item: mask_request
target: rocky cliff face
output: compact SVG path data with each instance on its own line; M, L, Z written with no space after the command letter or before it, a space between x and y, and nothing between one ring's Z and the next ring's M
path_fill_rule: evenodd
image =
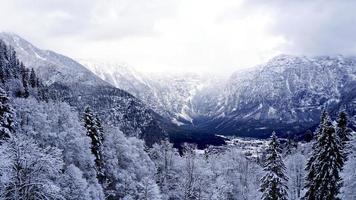
M210 106L209 112L204 114L212 117L212 121L216 121L215 130L222 133L231 134L248 134L269 132L271 130L279 130L285 134L306 131L304 130L314 126L318 123L321 110L325 108L334 115L341 109L346 109L351 116L355 115L355 109L356 63L356 59L341 56L329 57L317 57L311 58L282 55L274 58L264 65L259 66L252 70L234 73L226 84L224 91L219 94L215 99L216 103ZM200 107L208 107L203 105Z

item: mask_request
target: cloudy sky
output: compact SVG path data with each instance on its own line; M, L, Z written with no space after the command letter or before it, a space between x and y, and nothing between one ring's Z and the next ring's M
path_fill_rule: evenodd
M0 30L14 32L41 48L50 49L74 58L88 58L100 61L119 62L125 62L142 71L191 71L222 72L226 73L261 63L278 54L311 55L339 54L356 55L356 1L349 0L291 0L287 1L281 0L158 0L0 0Z

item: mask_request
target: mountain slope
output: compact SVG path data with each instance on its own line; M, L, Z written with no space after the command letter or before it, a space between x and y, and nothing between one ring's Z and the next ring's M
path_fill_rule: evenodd
M72 59L68 57L58 54L52 51L46 50L42 50L36 47L27 41L15 34L7 33L0 33L0 37L6 44L11 46L15 49L18 56L25 65L35 69L35 70L39 75L41 79L45 81L46 84L51 84L55 82L59 82L67 84L81 83L91 85L108 85L108 84L96 76L90 71Z
M53 99L65 101L76 108L81 114L86 106L90 105L94 111L98 113L99 117L106 122L107 125L112 125L119 126L126 135L139 137L145 140L148 145L152 145L154 142L158 142L166 136L166 131L161 127L167 122L138 99L126 92L112 86L95 75L77 62L65 56L46 50L41 50L15 34L1 33L0 37L7 45L11 45L17 53L19 60L26 64L28 67L33 68L48 87L50 95Z

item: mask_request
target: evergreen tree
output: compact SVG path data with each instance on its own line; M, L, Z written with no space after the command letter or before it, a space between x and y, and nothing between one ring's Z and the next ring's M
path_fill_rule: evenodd
M338 196L341 184L340 172L344 163L342 147L339 139L329 117L325 111L322 116L322 121L319 127L318 132L319 133L316 141L313 146L313 151L311 156L307 164L306 170L308 171L306 187L307 191L304 197L305 200L333 200L338 199L337 194Z
M86 107L84 114L84 119L85 127L87 131L87 136L90 137L91 141L91 150L92 152L95 157L95 161L97 169L97 175L99 182L103 183L104 179L103 168L102 149L103 137L103 131L102 126L100 121L93 113L89 107Z
M308 171L306 179L307 179L307 185L304 187L308 188L309 196L311 197L313 196L315 192L315 188L308 185L310 181L310 183L315 179L315 175L316 173L314 163L315 165L316 155L314 154L312 154L309 158L307 162L306 170ZM322 134L324 121L327 119L328 114L325 109L321 112L320 123L317 129L315 130L313 138L316 141L313 143L312 150L314 152L316 152L318 147L318 142L317 144L318 137Z
M2 60L0 57L0 81L3 85L5 82L5 73L3 67Z
M351 134L351 130L347 127L348 123L348 120L347 115L345 111L341 111L339 114L339 116L337 122L337 136L339 137L341 144L341 145L343 152L343 157L345 163L347 159L347 144L350 140Z
M291 138L293 137L290 135L288 135L288 137L287 141L285 145L285 150L284 155L289 155L293 154L296 150L298 146L297 138L295 137Z
M24 65L22 64L24 63L20 63L20 70L21 70L20 72L22 77L22 81L23 91L20 91L20 96L26 98L29 96L29 82L28 84L29 80L29 73L28 69L26 69Z
M33 68L32 67L29 78L29 82L31 87L34 88L38 86L38 81L37 77Z
M6 92L0 87L0 141L6 139L10 137L14 131L13 111L13 109L11 105L9 103L9 99Z
M262 182L260 190L263 194L262 195L262 200L286 200L288 195L287 190L286 182L288 179L285 174L285 166L281 157L281 150L279 142L275 132L273 132L271 138L267 151L267 155L266 162L264 168L265 174L261 180Z

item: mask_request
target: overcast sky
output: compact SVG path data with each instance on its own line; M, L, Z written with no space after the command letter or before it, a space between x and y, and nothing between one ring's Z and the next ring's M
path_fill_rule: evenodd
M338 54L356 55L356 1L349 0L315 0L268 0L148 0L1 0L0 11L0 29L16 33L41 48L53 50L73 58L88 58L100 61L123 62L127 63L142 71L186 71L229 72L261 63L278 54L313 55Z

